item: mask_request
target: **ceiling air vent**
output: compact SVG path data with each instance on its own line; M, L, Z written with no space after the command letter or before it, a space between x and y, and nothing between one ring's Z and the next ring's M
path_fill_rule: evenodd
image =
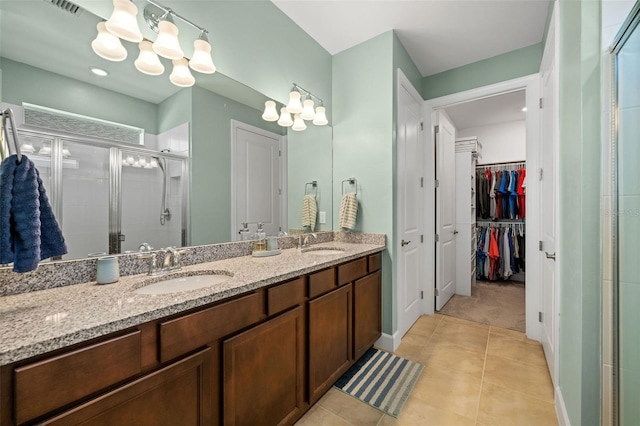
M45 1L52 4L52 5L70 13L75 16L79 16L82 13L83 9L79 6L69 1L65 0L43 0Z

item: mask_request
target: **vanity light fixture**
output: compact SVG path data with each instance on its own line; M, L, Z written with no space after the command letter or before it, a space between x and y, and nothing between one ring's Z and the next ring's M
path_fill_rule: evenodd
M95 53L105 59L112 61L123 61L127 56L127 51L121 43L120 39L138 43L140 53L134 64L140 72L150 75L160 75L164 73L164 67L157 55L173 60L173 71L170 76L171 82L180 87L190 87L196 82L188 67L200 73L213 74L216 68L211 57L211 46L207 38L208 31L178 14L171 9L161 5L153 0L145 0L148 4L144 9L144 19L152 30L158 32L158 36L154 42L144 39L137 24L137 8L131 0L113 0L114 9L108 21L99 23L97 27L98 35L91 45ZM178 19L184 23L193 27L201 33L194 43L194 51L190 61L186 58L178 40L179 30L173 19Z
M129 0L113 0L114 9L111 16L105 23L106 29L112 34L120 38L131 42L138 43L142 41L143 37L137 23L137 18L136 18L138 10L135 4Z
M202 30L198 39L194 41L194 53L189 63L189 67L195 71L202 73L209 74L215 73L216 69L215 65L213 63L211 55L211 46L208 40L207 31Z
M304 122L305 120L310 121L315 125L321 126L328 124L325 107L322 100L307 90L294 83L291 91L289 94L289 101L286 107L281 108L280 116L278 119L275 107L276 105L275 101L269 100L265 103L265 109L262 118L267 121L276 121L280 126L287 127L292 126L293 130L300 131L305 130L307 126ZM314 112L314 98L318 102ZM304 102L299 102L304 94ZM292 113L294 117L292 120Z
M277 113L276 105L275 101L269 100L265 102L265 109L263 114L262 117L265 121L277 121L279 118L278 111Z
M293 124L291 128L295 131L302 131L306 129L307 127L304 121L301 117L300 114L294 114L294 119Z
M147 40L144 40L139 43L139 55L134 64L136 68L139 71L145 74L155 76L163 74L165 69L156 53L153 51L151 42Z
M156 40L152 45L154 52L159 55L168 59L174 60L178 60L184 57L184 54L179 44L178 37L179 31L172 18L170 11L163 15L157 25L158 31L158 36Z
M95 53L102 58L110 61L119 62L125 60L127 56L127 51L121 43L119 38L108 31L105 25L105 22L101 22L97 24L98 36L92 41L91 46Z
M175 85L181 87L192 87L195 83L195 79L191 73L189 69L187 60L184 58L182 58L177 60L173 60L173 70L170 76L170 81Z
M277 122L278 125L285 127L289 127L293 125L293 120L290 113L288 111L286 107L282 107L281 110L280 116Z

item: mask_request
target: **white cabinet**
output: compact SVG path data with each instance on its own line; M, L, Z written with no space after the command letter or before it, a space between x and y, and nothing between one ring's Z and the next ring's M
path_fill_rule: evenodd
M471 296L471 287L475 284L476 246L476 234L475 230L476 214L476 191L475 173L477 146L477 139L456 140L455 168L456 172L456 229L457 233L456 238L456 294Z

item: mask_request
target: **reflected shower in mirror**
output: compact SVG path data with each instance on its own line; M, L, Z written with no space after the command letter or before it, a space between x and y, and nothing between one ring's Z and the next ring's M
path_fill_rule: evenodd
M122 223L110 224L110 217L116 216L109 194L111 174L109 149L117 146L126 161L131 150L135 160L139 154L132 145L123 141L76 134L18 121L19 129L38 133L44 138L69 138L75 145L67 145L72 157L62 161L61 176L51 175L51 181L59 180L63 188L57 201L57 210L64 228L77 221L85 231L96 232L92 237L83 236L82 230L63 232L68 241L78 241L78 249L63 258L82 257L94 252L116 251L113 238L118 237L119 251L136 250L144 241L157 248L169 245L200 245L234 240L237 230L232 230L231 207L232 153L231 124L233 120L273 133L284 142L280 160L287 175L274 195L280 198L283 231L301 228L302 200L305 181L318 180L318 210L326 213L326 221L315 229L332 230L332 128L311 126L303 133L292 132L274 123L265 122L261 117L266 96L219 73L196 76L196 85L186 89L177 88L168 81L139 73L130 61L110 62L97 57L89 45L95 36L97 23L105 19L82 9L75 15L47 1L0 1L2 105L19 109L27 103L144 130L144 145L134 145L143 150L147 162L165 146L153 141L154 136L167 133L181 125L188 125L187 150L188 160L181 166L188 170L176 178L180 153L173 149L167 158L166 191L162 190L161 168L148 169L126 166L122 167L122 180L140 174L135 186L153 175L153 182L137 195L122 193ZM181 234L155 243L151 240L157 231L146 222ZM159 218L163 193L172 218L162 226ZM130 58L138 55L137 44L124 42ZM103 68L108 76L100 78L90 72L91 67ZM127 221L129 195L133 201L131 223ZM68 168L78 152L78 169ZM90 190L81 187L90 181L99 186ZM87 165L87 181L78 174ZM79 200L88 193L90 197L83 207ZM83 245L88 240L97 243L95 248ZM83 146L84 140L92 143L91 147ZM170 61L161 60L170 70ZM42 168L48 173L43 158ZM202 8L211 7L205 1ZM254 220L266 222L265 217Z

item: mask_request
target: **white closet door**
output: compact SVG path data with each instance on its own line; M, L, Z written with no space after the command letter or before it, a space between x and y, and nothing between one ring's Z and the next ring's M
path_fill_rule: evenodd
M439 183L436 192L437 215L436 220L437 237L436 248L436 310L440 310L453 295L456 291L455 285L456 271L456 257L455 200L455 136L456 130L444 111L437 111L435 120L436 130L435 138L437 165L436 169L437 179Z

